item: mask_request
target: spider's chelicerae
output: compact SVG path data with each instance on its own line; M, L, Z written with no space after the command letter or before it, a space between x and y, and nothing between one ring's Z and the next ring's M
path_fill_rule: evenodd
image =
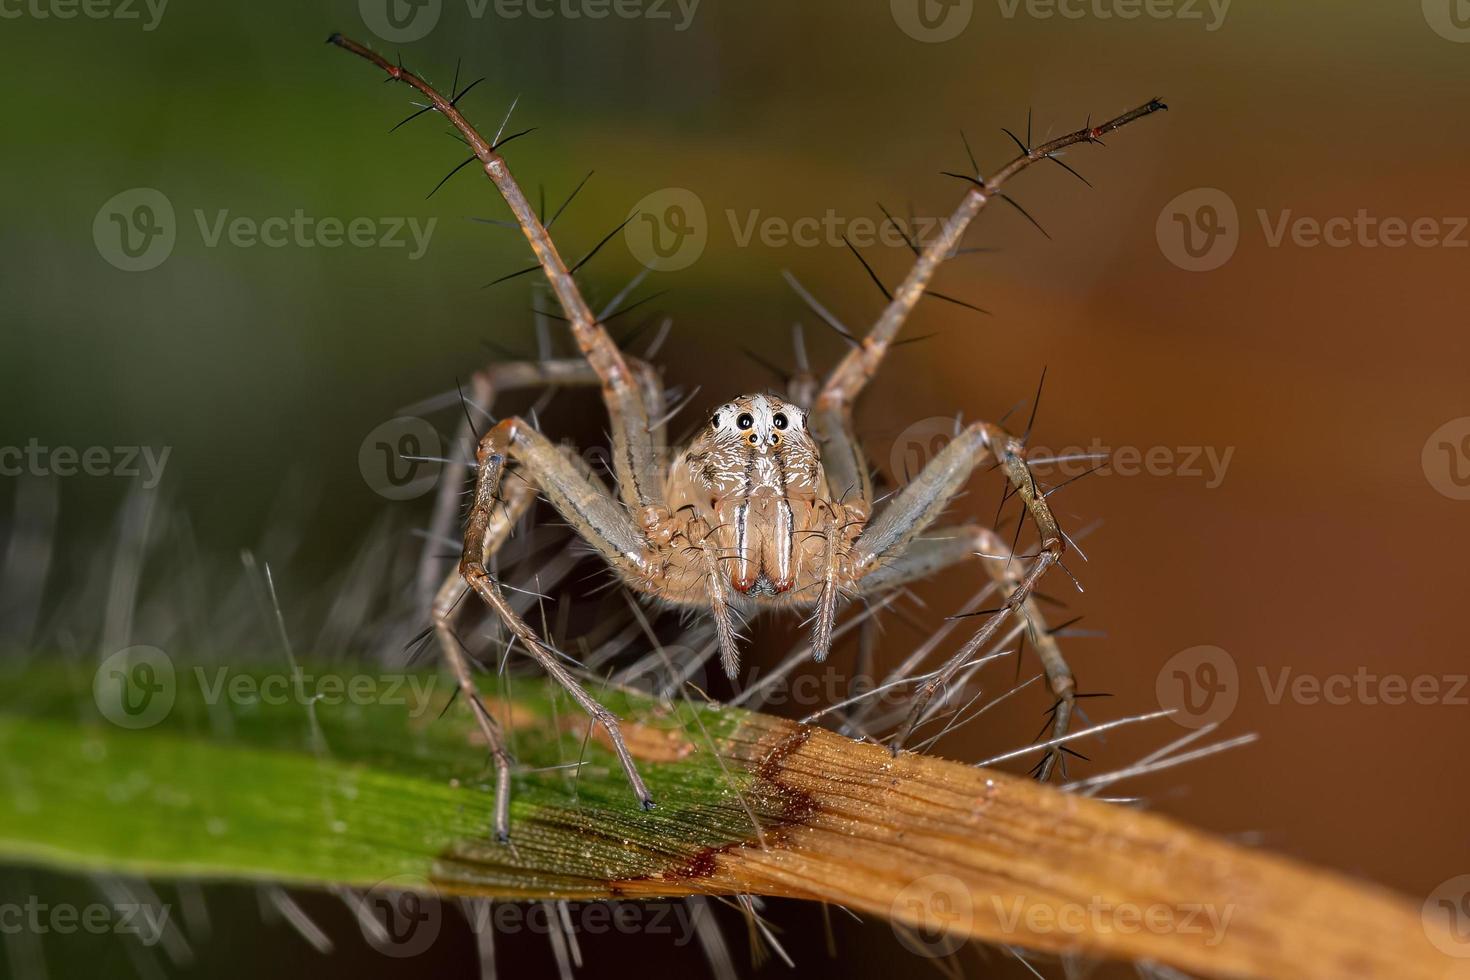
M918 259L873 327L820 385L795 384L787 397L744 395L718 407L687 446L668 459L662 381L650 366L624 354L590 310L570 271L494 145L486 141L457 109L458 92L447 99L424 80L356 42L335 34L329 39L419 91L463 138L512 211L564 312L584 360L505 365L501 375L517 382L598 384L610 415L616 496L589 470L519 417L501 420L478 442L477 474L460 563L436 593L433 619L445 655L489 745L497 767L495 831L507 840L511 760L497 723L480 697L450 621L467 589L482 597L543 668L604 728L643 807L654 805L612 715L589 695L541 636L517 614L486 566L539 492L633 591L677 606L708 611L714 620L723 666L733 679L739 667L736 615L766 607L801 609L812 614L812 652L819 661L829 652L839 597L883 593L978 555L994 559L1008 596L967 643L917 689L907 720L893 744L896 752L934 697L1015 612L1036 619L1030 596L1038 580L1060 560L1067 543L1023 457L1023 440L988 422L970 423L874 516L869 468L852 427L852 407L942 262L954 254L968 225L1013 174L1074 144L1089 142L1165 107L1157 99L1107 122L1031 147L991 177L957 174L970 185L961 204L933 241L914 249ZM1027 566L990 529L968 525L935 528L935 521L981 461L998 465L1037 526L1041 545ZM1032 632L1054 697L1054 732L1065 735L1076 695L1072 675L1048 634ZM522 480L504 481L509 466L517 467ZM1040 773L1046 779L1055 755L1049 752Z

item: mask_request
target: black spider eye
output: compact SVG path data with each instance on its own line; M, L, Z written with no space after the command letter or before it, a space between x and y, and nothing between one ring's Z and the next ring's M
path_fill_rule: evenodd
M711 420L711 425L717 429L721 424L721 417L719 414L715 414Z
M787 428L788 424L788 418L782 413L778 413L773 416L772 422L775 428L779 430L783 430Z
M741 413L738 417L736 421L737 426L742 430L748 430L752 428L754 424L754 419L752 415L748 413Z

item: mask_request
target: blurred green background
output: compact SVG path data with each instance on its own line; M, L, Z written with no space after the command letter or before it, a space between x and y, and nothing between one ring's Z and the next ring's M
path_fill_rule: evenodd
M169 446L163 493L195 524L203 550L228 556L266 536L285 487L309 487L313 516L299 531L298 586L339 567L361 532L388 509L407 526L426 519L429 498L389 503L364 481L357 454L366 435L404 406L451 387L500 350L534 353L534 276L481 288L528 263L519 233L468 218L507 216L493 189L472 166L425 196L465 154L432 116L387 133L411 108L409 93L321 40L336 29L372 42L441 85L486 77L460 106L488 132L520 96L510 130L539 127L505 150L527 193L559 203L589 169L597 173L554 228L564 254L581 256L654 191L686 187L704 206L708 246L688 268L652 274L636 296L669 290L620 329L655 311L675 319L661 358L668 382L701 388L688 415L774 379L742 350L789 365L791 323L801 319L818 366L845 350L780 280L788 268L850 326L871 323L882 299L838 239L807 247L740 241L750 219L878 219L880 210L943 215L959 200L963 129L985 170L1014 154L1001 126L1053 136L1159 96L1172 110L1066 157L1094 186L1040 166L1011 187L1050 239L1009 208L988 209L966 243L991 249L948 265L936 286L993 311L989 318L938 302L922 305L906 336L934 335L895 352L858 413L875 465L885 472L907 427L933 417L996 418L1029 397L1047 367L1037 444L1169 450L1155 473L1090 477L1056 498L1070 529L1103 519L1073 570L1088 590L1068 603L1103 635L1067 647L1083 688L1114 693L1108 716L1154 707L1169 658L1203 644L1229 652L1239 697L1225 731L1261 733L1260 744L1141 785L1166 813L1422 896L1469 866L1465 701L1399 705L1354 695L1341 705L1271 694L1283 666L1298 674L1453 678L1466 673L1463 554L1470 503L1456 498L1470 464L1468 360L1470 48L1459 1L1169 5L1129 18L1125 3L924 2L941 40L927 40L914 2L644 4L595 20L588 0L525 7L450 0L399 10L415 39L393 44L379 3L136 4L63 19L64 2L3 4L0 47L11 83L0 156L0 446ZM220 219L290 217L434 223L426 247L243 246L208 237ZM74 559L50 570L53 589L87 573L87 546L112 525L124 478L61 478L58 536ZM159 192L172 210L175 241L160 265L134 273L116 267L114 212L130 220L140 187ZM1283 222L1357 217L1431 221L1439 242L1391 246L1357 229L1339 245L1271 238ZM1187 270L1175 212L1201 219L1197 188L1219 190L1237 213L1220 217L1234 252L1213 270ZM965 730L942 751L974 759L1031 737L1040 699L987 731ZM551 434L594 444L604 429L594 397L572 391L541 416ZM620 234L582 276L597 306L641 267ZM921 591L935 620L975 588L977 570ZM1194 446L1232 454L1221 480L1181 471ZM906 270L907 249L879 244L864 253L890 285ZM1159 734L1123 734L1098 751L1125 762L1163 741ZM820 918L793 908L809 963L823 964ZM988 521L1000 490L992 475L956 511ZM884 927L842 933L903 960ZM894 623L883 637L885 663L917 638ZM782 633L762 630L752 660L775 662ZM528 951L528 970L550 969L549 957ZM19 481L3 479L0 496L11 507Z

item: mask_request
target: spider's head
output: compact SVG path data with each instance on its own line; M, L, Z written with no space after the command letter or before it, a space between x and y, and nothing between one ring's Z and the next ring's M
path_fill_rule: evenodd
M789 453L815 452L815 446L806 427L806 412L797 406L770 395L747 395L720 406L713 413L707 425L706 436L713 444L727 446L737 445L761 455L783 456Z
M740 501L758 497L809 497L822 491L824 486L817 445L807 426L807 414L802 408L771 395L747 395L719 406L702 426L674 468L692 482L690 495L704 509L716 514L722 500L733 506Z

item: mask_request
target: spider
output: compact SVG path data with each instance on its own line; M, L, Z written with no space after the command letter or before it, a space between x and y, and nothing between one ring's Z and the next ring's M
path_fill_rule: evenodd
M1065 147L1091 141L1166 106L1155 99L1112 120L1023 150L1023 154L989 178L957 174L970 185L959 207L931 243L913 247L917 260L876 323L820 385L796 384L787 399L763 394L742 396L717 407L688 445L669 458L663 419L663 386L653 367L622 352L587 304L545 227L492 142L487 142L456 108L460 93L447 98L417 75L338 33L327 40L357 55L420 92L464 140L508 204L564 313L583 359L520 366L518 381L596 384L610 416L616 496L586 467L519 417L505 418L480 438L475 454L477 472L459 563L436 591L432 619L444 654L486 740L496 767L495 834L508 841L511 758L499 726L478 693L466 654L452 632L454 610L469 590L481 597L544 670L604 729L640 804L654 806L613 715L586 692L556 652L514 609L487 565L540 493L631 590L673 606L705 610L713 617L723 668L734 679L739 667L736 615L769 608L811 611L813 657L820 662L829 654L839 598L887 592L974 557L1005 558L999 577L1009 594L970 640L920 686L893 747L898 752L932 699L1014 612L1036 620L1031 595L1042 576L1061 561L1067 542L1024 458L1024 440L989 422L970 423L876 514L869 468L853 429L852 407L941 264L956 251L969 222L995 197L1006 180L1035 161L1051 158ZM936 528L934 523L980 462L987 459L999 466L1036 526L1041 545L1026 568L989 529L970 525ZM1048 636L1032 631L1052 693L1054 734L1064 736L1077 695L1071 673ZM512 464L523 480L504 480Z

